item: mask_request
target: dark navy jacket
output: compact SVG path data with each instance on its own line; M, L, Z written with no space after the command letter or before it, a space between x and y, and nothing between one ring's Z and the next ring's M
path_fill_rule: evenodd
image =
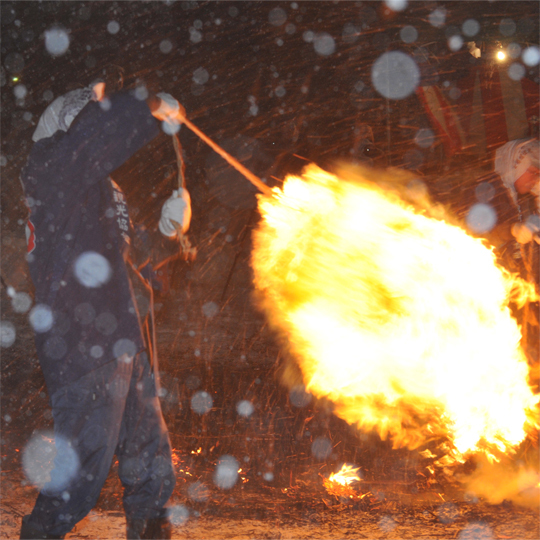
M36 346L50 394L125 352L131 355L152 348L151 329L146 328L147 313L151 308L151 289L139 272L145 261L139 252L122 193L108 175L160 133L159 126L145 102L128 93L112 95L105 103L91 102L81 111L67 132L59 131L49 138L38 141L33 147L21 177L30 210L28 248L29 268L34 285L36 305L46 305L54 313L54 325L49 329L40 327L36 333ZM80 279L80 265L89 263L89 281ZM178 250L178 242L162 239L170 248L169 254ZM97 271L97 282L92 276Z

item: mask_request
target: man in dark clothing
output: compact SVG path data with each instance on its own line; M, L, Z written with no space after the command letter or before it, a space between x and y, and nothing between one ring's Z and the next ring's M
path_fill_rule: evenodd
M109 175L161 132L157 119L175 127L180 104L166 93L148 97L144 89L105 96L103 84L71 92L55 100L43 114L33 137L35 143L21 177L30 213L27 229L29 267L35 290L35 305L29 317L35 331L36 347L52 404L57 452L50 482L41 490L32 513L24 518L20 538L61 538L94 507L115 455L118 459L128 538L170 538L170 528L165 507L175 485L170 443L158 397L158 372L155 346L152 291L148 268L180 252L178 236L188 229L191 216L189 194L184 190L175 191L162 208L159 230L139 237L130 221L125 196Z

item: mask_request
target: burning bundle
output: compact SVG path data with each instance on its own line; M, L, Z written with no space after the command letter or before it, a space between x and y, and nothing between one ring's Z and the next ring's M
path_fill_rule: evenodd
M520 343L520 328L509 307L512 301L519 307L538 299L534 286L497 265L492 249L451 222L442 209L432 205L416 183L403 188L407 175L396 170L386 173L359 168L342 171L339 178L312 165L307 167L302 178L288 177L282 189L271 189L205 135L183 115L178 120L184 123L261 191L259 204L262 220L254 236L252 260L255 284L262 306L272 324L284 336L300 368L306 388L316 396L331 400L338 416L364 430L376 430L382 438L391 437L395 447L416 448L433 440L444 441L444 463L463 460L464 454L481 452L491 459L515 449L525 439L527 432L539 428L538 405L540 398L529 386L529 367Z
M511 301L519 306L537 297L533 286L499 267L491 250L480 239L474 238L412 192L389 189L393 179L389 172L385 188L365 178L374 173L358 169L340 172L340 178L311 165L301 177L288 177L282 189L260 196L261 223L255 233L252 263L261 304L271 323L286 339L309 392L333 402L337 416L364 430L376 430L382 438L390 437L396 447L416 448L434 439L445 440L452 460L461 460L468 452L482 452L491 457L514 449L526 436L527 430L536 427L538 398L528 384L528 365L520 344L520 328L509 307Z
M371 494L369 492L363 493L353 487L361 481L360 477L358 475L359 468L355 468L350 465L344 464L338 473L333 473L327 478L323 478L323 484L327 492L339 499L357 500L361 500Z

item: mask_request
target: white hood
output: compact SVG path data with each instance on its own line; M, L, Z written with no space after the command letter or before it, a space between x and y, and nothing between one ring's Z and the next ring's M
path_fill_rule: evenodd
M32 138L35 143L41 139L50 137L59 130L67 131L73 120L93 97L93 91L90 87L71 91L66 94L55 99L46 109L41 116Z

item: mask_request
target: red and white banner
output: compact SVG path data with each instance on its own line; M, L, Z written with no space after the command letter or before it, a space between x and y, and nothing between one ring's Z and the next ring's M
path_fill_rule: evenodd
M35 228L33 224L30 220L28 220L25 229L27 244L27 253L32 253L34 250L36 245L35 242Z
M466 136L454 107L447 99L439 88L435 86L422 86L417 88L417 95L429 117L434 128L441 139L445 147L447 155L451 156L466 146Z
M508 75L509 63L499 63L486 63L473 69L469 76L459 81L458 85L461 91L461 97L457 102L460 118L467 135L467 144L479 154L492 154L497 148L510 141L533 136L532 124L538 120L540 101L540 86L531 80L524 77L519 80L514 80Z

